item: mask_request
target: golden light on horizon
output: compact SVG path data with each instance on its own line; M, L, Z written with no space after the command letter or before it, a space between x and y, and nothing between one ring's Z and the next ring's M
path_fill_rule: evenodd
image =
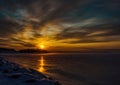
M43 44L39 44L37 47L41 49L45 49L45 45Z
M45 47L42 43L40 46L41 49L44 49Z

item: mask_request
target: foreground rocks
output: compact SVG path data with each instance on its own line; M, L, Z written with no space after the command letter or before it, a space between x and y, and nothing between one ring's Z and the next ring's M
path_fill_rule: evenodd
M21 66L17 64L13 63L11 63L1 57L0 58L0 85L61 85L58 81L51 79L47 77L41 73L37 71L32 69L28 69Z

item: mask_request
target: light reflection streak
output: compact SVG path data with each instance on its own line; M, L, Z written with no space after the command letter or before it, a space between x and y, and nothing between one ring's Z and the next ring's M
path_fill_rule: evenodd
M42 58L38 61L40 62L38 70L41 72L45 72L45 68L44 67L45 65L43 56L40 57Z

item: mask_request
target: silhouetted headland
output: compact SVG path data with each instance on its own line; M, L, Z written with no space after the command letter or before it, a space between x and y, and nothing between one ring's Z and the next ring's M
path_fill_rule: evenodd
M26 49L18 50L18 51L14 49L8 48L0 48L0 53L48 53L48 51L39 49Z
M49 52L45 50L35 49L24 49L22 50L17 51L20 53L47 53Z
M10 48L0 48L0 53L120 53L120 49L96 49L92 50L94 49L90 50L91 49L77 51L50 51L39 49L25 49L17 50Z

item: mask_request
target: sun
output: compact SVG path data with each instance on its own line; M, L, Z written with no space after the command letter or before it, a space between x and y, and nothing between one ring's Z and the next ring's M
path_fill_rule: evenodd
M40 47L41 49L45 49L45 46L42 44L40 44Z

